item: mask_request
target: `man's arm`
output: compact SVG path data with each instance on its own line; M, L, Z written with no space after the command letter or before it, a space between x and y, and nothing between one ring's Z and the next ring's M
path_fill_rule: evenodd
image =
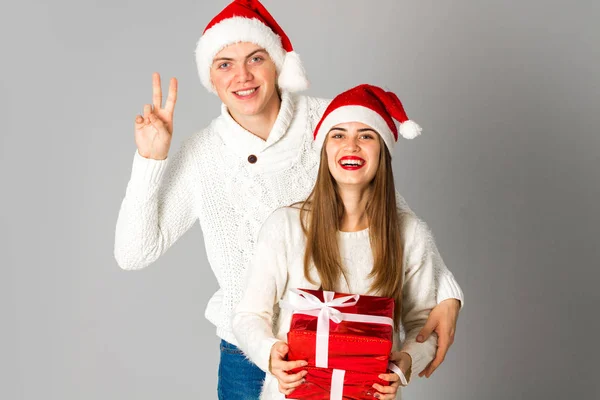
M144 115L136 116L134 136L137 149L134 158L131 176L119 213L116 229L114 253L119 266L124 269L140 269L152 263L162 254L185 232L190 228L195 220L194 206L195 202L191 181L194 175L190 149L185 144L172 160L167 159L170 147L173 130L173 116L177 95L177 80L172 77L166 102L163 108L160 75L156 73L153 76L153 103L144 105Z
M419 375L429 377L444 360L448 350L454 341L454 338L458 316L460 310L464 304L464 295L460 286L449 269L446 266L438 250L432 235L428 234L428 245L436 279L436 296L437 304L430 313L426 323L417 336L417 342L425 342L430 336L433 331L438 335L438 346L435 358ZM396 191L396 203L398 214L405 213L414 214L403 197Z

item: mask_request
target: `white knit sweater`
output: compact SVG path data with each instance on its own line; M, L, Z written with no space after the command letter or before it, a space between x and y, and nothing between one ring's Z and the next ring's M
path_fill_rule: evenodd
M315 182L319 159L312 137L315 126L328 104L327 100L283 93L280 112L267 140L263 140L247 131L234 121L223 104L220 115L208 127L185 140L181 148L174 156L162 161L147 159L135 152L131 176L119 214L115 237L115 258L121 268L130 270L145 268L160 256L198 220L202 229L208 259L220 287L208 303L205 315L217 328L217 336L233 344L237 344L231 328L232 313L242 296L245 271L253 254L257 235L262 224L275 209L304 200L309 194ZM461 289L443 263L439 263L437 272L437 302L450 298L462 299ZM398 208L409 210L403 199L398 195Z
M257 366L267 372L271 348L278 339L286 342L292 315L290 309L279 309L278 299L288 300L291 288L319 289L320 281L315 269L311 269L311 277L315 284L310 283L304 276L304 258L306 242L300 221L300 213L298 208L285 207L274 212L267 220L260 231L253 261L248 272L246 290L233 318L233 328L240 347ZM403 290L402 337L395 335L393 349L407 352L412 358L412 375L420 373L434 357L436 349L436 339L433 335L424 343L416 343L416 336L425 323L431 310L436 304L436 289L435 266L441 260L428 226L411 213L402 213L400 217L400 230L404 241L403 268L404 277ZM373 266L373 258L369 237L369 229L356 232L338 232L338 238L341 257L347 280L340 277L336 292L370 295L378 295L370 290L373 280L369 275ZM261 399L280 399L277 381L272 375L267 374Z

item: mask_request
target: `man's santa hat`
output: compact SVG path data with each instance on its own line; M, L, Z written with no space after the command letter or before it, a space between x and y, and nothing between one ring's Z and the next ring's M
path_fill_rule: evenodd
M421 134L421 127L413 121L409 120L399 99L393 92L388 92L377 86L362 84L340 94L334 98L325 111L314 132L314 138L319 149L321 148L330 129L336 125L349 122L360 122L369 126L379 133L391 154L395 143L398 138L398 133L405 138L412 139Z
M308 83L303 66L288 37L272 16L258 0L235 0L209 22L197 44L196 51L196 59L199 75L203 85L211 92L216 93L210 79L210 69L215 55L228 45L240 42L250 42L262 47L267 51L276 66L278 74L278 85L280 89L292 92L304 90L308 87Z

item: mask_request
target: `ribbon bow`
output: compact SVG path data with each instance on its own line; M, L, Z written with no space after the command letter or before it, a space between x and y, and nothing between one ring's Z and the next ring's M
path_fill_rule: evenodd
M295 294L289 302L283 300L280 302L281 308L294 310L294 312L312 315L316 314L317 318L316 348L315 359L315 363L317 367L328 368L329 320L339 324L345 319L345 314L333 307L348 307L356 305L361 295L352 295L340 297L334 299L334 292L328 291L323 291L323 295L324 301L309 293L299 289L290 289L291 292Z

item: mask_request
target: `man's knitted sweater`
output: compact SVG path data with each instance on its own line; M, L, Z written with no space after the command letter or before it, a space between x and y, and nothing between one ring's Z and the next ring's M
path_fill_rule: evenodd
M283 91L280 111L268 139L264 141L238 125L223 104L220 116L213 120L208 127L186 139L175 156L162 161L143 158L135 152L131 176L117 221L115 240L115 257L120 267L128 270L144 268L156 260L198 220L202 229L208 259L220 287L208 303L205 315L217 328L217 336L233 344L237 344L231 325L232 314L243 293L245 272L253 254L258 233L262 224L275 209L306 199L313 187L318 170L319 156L313 142L312 132L328 104L327 100L295 95ZM463 301L462 292L450 271L442 262L436 265L437 302L453 297ZM398 206L400 210L410 211L403 198L398 195Z

